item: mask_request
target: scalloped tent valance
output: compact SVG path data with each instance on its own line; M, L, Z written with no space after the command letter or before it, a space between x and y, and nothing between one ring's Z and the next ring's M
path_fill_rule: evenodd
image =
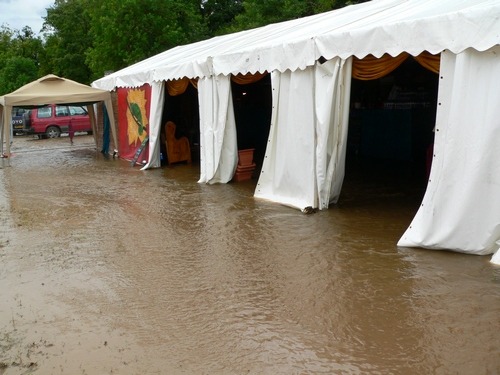
M416 56L425 51L435 55L445 50L458 53L468 48L484 51L500 43L500 3L496 0L374 0L367 2L320 14L217 37L211 39L173 48L95 81L93 86L108 90L118 87L139 87L146 83L188 78L197 78L215 75L231 75L271 71L293 71L311 66L321 57L328 59L339 57L345 59L352 56L362 58L370 54L378 58L385 54L396 56L403 52Z

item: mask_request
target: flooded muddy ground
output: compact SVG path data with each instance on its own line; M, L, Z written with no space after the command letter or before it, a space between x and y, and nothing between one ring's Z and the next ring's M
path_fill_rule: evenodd
M73 147L67 138L40 140L28 137L15 137L12 158L0 160L0 374L445 374L496 374L500 372L500 269L489 263L490 258L447 252L397 248L396 243L412 219L419 201L410 191L383 181L363 180L363 175L347 180L339 205L309 216L297 210L253 198L254 181L209 186L197 183L200 171L196 164L141 171L126 161L106 157L96 150L91 136L77 134Z

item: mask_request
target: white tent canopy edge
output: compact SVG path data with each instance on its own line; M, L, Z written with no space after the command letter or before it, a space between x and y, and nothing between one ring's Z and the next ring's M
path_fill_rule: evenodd
M211 39L173 48L94 81L92 85L110 91L118 87L139 87L146 84L184 78L198 78L210 76L263 72L304 70L308 66L313 66L321 56L327 59L338 57L345 59L352 56L362 58L370 54L379 57L386 53L395 56L403 52L416 56L425 50L433 54L448 50L456 54L468 48L484 51L499 43L500 3L496 0L373 0L367 2L320 14L217 37Z

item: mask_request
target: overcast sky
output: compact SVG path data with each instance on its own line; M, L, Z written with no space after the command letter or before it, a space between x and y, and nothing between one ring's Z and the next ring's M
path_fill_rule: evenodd
M0 25L4 25L14 30L20 30L25 26L31 27L35 34L39 34L41 28L44 20L41 18L46 16L46 9L54 4L55 0L0 0Z

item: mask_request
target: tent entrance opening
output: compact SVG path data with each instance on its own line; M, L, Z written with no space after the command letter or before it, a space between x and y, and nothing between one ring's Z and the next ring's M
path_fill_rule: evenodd
M390 74L378 79L370 80L352 79L346 170L344 186L340 199L358 190L363 196L377 194L382 186L385 191L390 189L402 194L406 193L414 195L416 201L420 202L426 187L430 163L428 152L432 149L437 97L438 75L422 67L413 58L409 58Z

